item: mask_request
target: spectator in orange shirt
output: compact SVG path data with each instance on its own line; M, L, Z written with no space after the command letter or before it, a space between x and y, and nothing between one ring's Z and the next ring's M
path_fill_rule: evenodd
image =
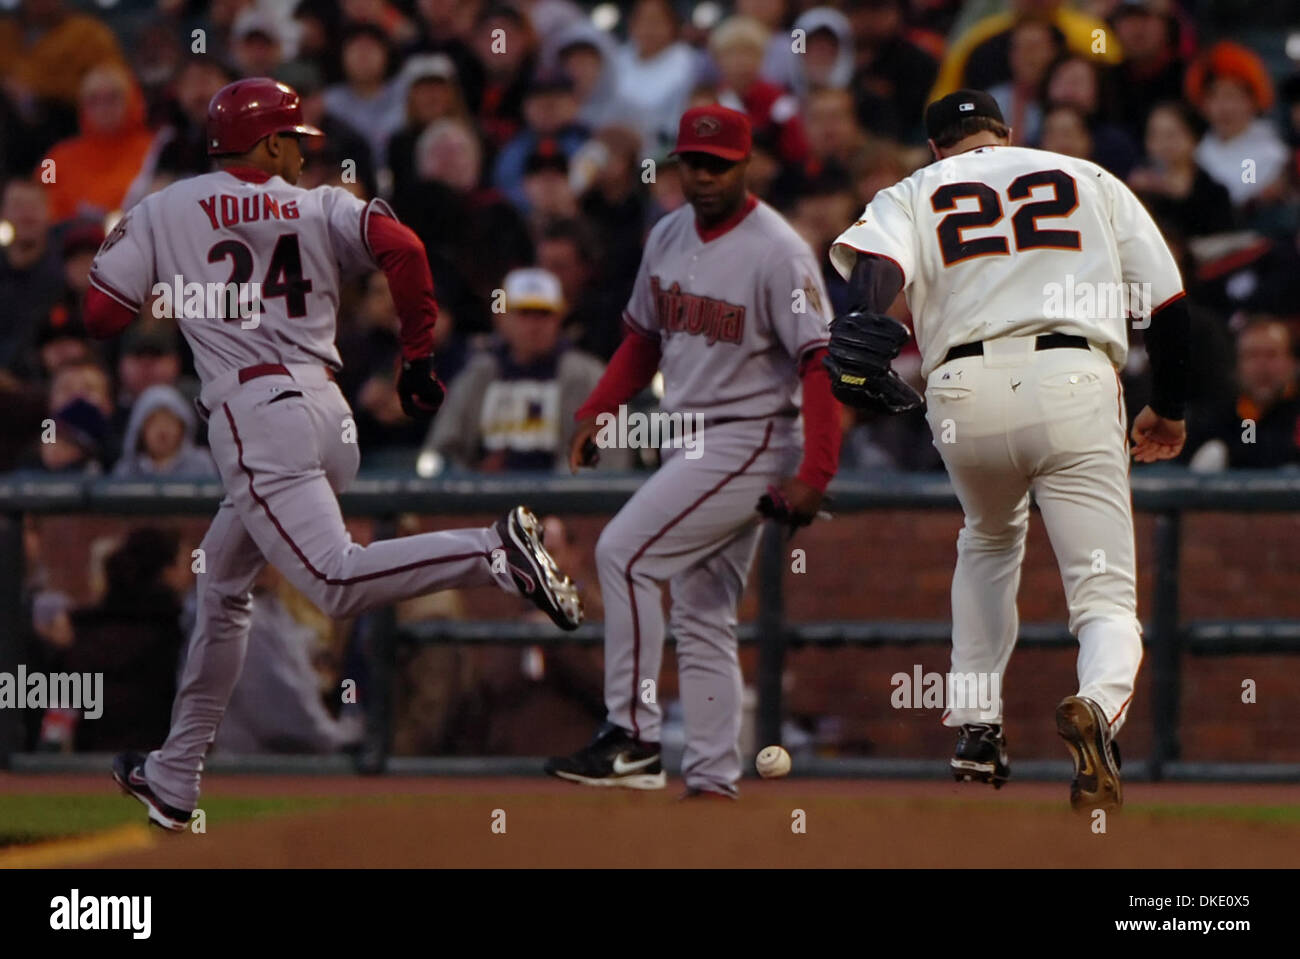
M53 162L52 178L46 178L41 164L36 174L47 187L52 221L57 222L76 216L100 217L121 207L128 190L143 165L153 140L153 134L146 125L143 99L137 86L124 67L118 64L107 64L92 69L83 80L79 97L80 135L57 144L49 151L48 160Z

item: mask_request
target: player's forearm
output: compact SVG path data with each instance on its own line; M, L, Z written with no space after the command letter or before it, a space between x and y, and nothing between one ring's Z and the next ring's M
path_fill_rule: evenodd
M824 492L838 468L841 439L840 405L832 396L829 376L822 361L827 352L823 347L805 355L801 366L804 430L804 456L796 477L820 492Z
M646 336L628 324L622 343L615 352L595 388L575 414L575 420L581 421L605 412L614 412L649 384L659 366L661 351L658 339Z
M83 310L83 320L86 328L92 337L106 339L116 335L128 326L136 314L92 285L87 292Z
M1165 305L1154 313L1145 332L1145 343L1152 370L1152 393L1149 405L1154 412L1166 419L1183 420L1185 413L1190 355L1190 315L1185 298L1180 294L1179 298Z
M429 355L433 348L433 334L438 314L431 272L423 245L415 234L408 227L386 216L371 216L368 236L370 247L389 284L390 291L400 323L400 341L403 359L410 360Z
M884 314L892 304L903 286L903 275L897 266L888 259L868 254L858 254L849 278L850 300L856 310Z

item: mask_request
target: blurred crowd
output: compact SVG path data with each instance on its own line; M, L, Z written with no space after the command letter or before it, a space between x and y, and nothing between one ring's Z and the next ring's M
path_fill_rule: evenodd
M130 0L88 13L62 0L24 0L0 22L0 303L0 393L10 414L0 426L0 469L133 477L213 475L191 400L197 388L190 351L172 323L146 305L129 334L107 345L88 340L79 318L91 257L116 218L144 195L211 168L204 141L205 108L214 91L238 76L273 75L300 90L307 119L328 133L311 147L303 186L327 183L386 200L426 243L439 305L437 368L451 390L447 409L429 430L403 417L392 388L398 354L396 315L379 273L348 289L339 318L343 387L354 408L365 465L406 469L547 470L562 468L573 413L622 337L621 317L648 228L683 202L670 150L681 111L710 100L747 112L756 133L749 188L784 213L822 257L835 310L847 307L845 286L824 256L831 242L872 196L929 160L919 119L928 99L963 85L990 90L1013 128L1015 143L1092 159L1126 180L1148 205L1180 260L1196 319L1195 392L1187 459L1197 468L1279 466L1300 461L1296 359L1299 290L1300 74L1235 41L1212 39L1179 0L972 0L736 0L732 5L654 0L591 6L564 0L220 0ZM844 470L939 468L923 419L875 419L845 410ZM1131 411L1141 407L1147 374L1139 330L1124 381ZM654 465L614 455L603 469Z
M622 337L621 318L649 227L684 202L670 151L681 111L713 100L748 113L755 132L749 189L785 214L821 257L835 312L851 305L825 253L871 198L929 160L920 119L926 101L964 85L991 91L1021 144L1092 159L1128 182L1155 216L1181 264L1194 319L1194 391L1185 461L1201 471L1300 464L1300 76L1281 51L1220 39L1180 0L737 0L729 4L649 0L599 5L561 0L125 0L82 8L63 0L21 0L0 24L0 472L198 478L216 475L192 402L198 388L191 354L173 322L146 308L125 335L107 344L89 339L80 319L91 259L118 217L147 194L210 169L203 135L208 100L239 76L270 75L295 86L325 141L311 141L302 185L337 184L363 197L383 196L426 245L438 295L437 372L450 387L446 405L430 428L404 418L393 388L399 354L397 318L382 273L348 287L338 316L342 387L355 410L363 466L433 471L561 470L574 415ZM28 599L31 666L108 671L109 720L79 726L56 712L33 718L30 742L93 749L154 745L164 735L192 600L190 553L174 532L141 526L123 540L91 544L93 586L80 604L47 583L38 522L28 519ZM236 750L332 750L359 740L339 679L362 674L368 621L333 628L271 570L258 583L248 667L217 745ZM522 709L541 674L562 686L577 731L599 707L598 666L536 649L496 670L447 647L428 647L408 666L397 723L399 751L489 751L497 740L482 717ZM865 416L846 409L842 470L933 470L941 467L923 418ZM1144 405L1148 371L1139 322L1122 380L1131 412ZM459 598L449 593L398 613L401 618L459 617ZM609 450L601 469L653 468L654 460ZM548 518L557 550L572 544L559 519ZM919 358L905 353L900 371L917 376Z

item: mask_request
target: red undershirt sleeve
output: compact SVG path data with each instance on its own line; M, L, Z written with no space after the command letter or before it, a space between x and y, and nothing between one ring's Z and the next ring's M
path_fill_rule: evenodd
M388 280L391 294L400 322L400 339L402 356L407 361L431 354L433 349L433 333L438 314L431 272L423 244L411 229L388 216L374 214L369 220L367 238L373 256Z
M801 364L804 428L804 456L796 477L820 492L824 492L838 468L841 439L841 425L839 404L832 395L829 376L821 360L827 353L826 348L819 348L805 355Z
M662 351L658 338L649 337L625 323L626 329L624 339L612 357L596 387L575 415L575 420L580 421L605 413L612 413L647 386L658 369Z
M87 331L95 338L106 339L116 335L128 326L137 314L93 286L87 290L83 311L83 318Z

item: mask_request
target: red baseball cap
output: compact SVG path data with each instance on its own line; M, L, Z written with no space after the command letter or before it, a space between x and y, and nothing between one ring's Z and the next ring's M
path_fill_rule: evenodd
M750 155L752 142L751 126L746 114L714 104L690 108L681 117L676 145L670 155L694 152L710 154L734 162L742 160Z

